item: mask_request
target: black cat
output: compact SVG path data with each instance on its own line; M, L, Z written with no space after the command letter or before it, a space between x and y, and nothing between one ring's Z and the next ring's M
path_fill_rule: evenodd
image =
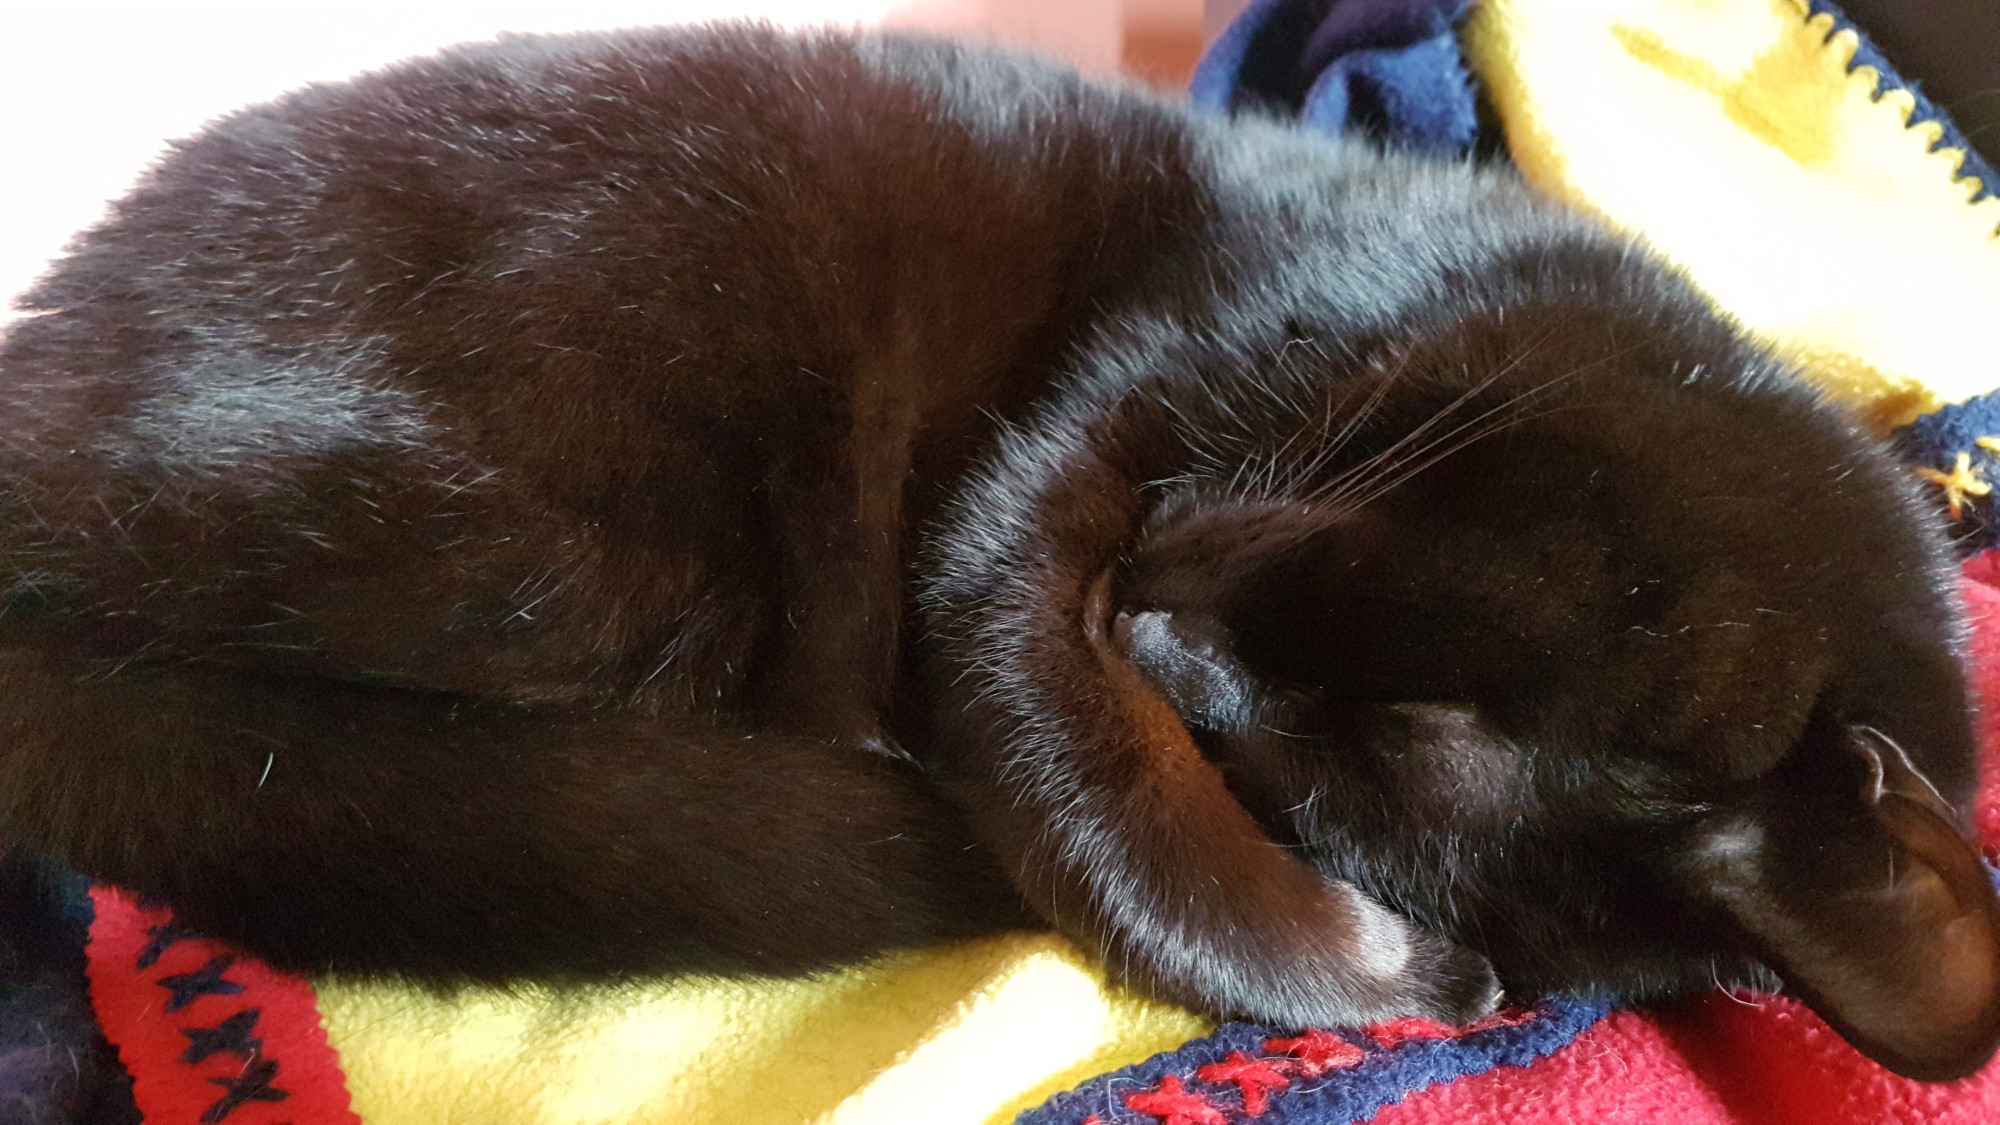
M1215 1011L1295 1024L1483 1013L1506 986L1653 995L1714 982L1784 983L1885 1065L1924 1078L1970 1072L2000 1039L2000 948L1992 889L1957 824L1974 779L1959 620L1935 523L1889 456L1634 246L1535 198L1507 174L1377 155L1254 123L1229 123L1017 58L936 43L725 28L471 47L236 114L179 147L30 294L0 357L0 836L174 904L185 921L289 965L448 979L805 969L1020 923L1019 896L1144 988Z

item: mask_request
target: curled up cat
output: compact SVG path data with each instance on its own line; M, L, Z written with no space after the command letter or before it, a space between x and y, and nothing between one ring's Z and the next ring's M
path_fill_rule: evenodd
M184 922L290 967L449 981L809 970L1042 919L1144 990L1215 1013L1295 1025L1479 1016L1507 995L1566 989L1639 999L1729 983L1785 988L1896 1072L1948 1079L1983 1065L2000 1039L2000 938L1991 883L1962 827L1975 776L1961 621L1939 523L1886 449L1635 244L1534 195L1505 170L1419 160L1217 117L1019 57L933 41L727 26L471 46L236 113L179 145L28 294L0 354L0 838L171 904Z

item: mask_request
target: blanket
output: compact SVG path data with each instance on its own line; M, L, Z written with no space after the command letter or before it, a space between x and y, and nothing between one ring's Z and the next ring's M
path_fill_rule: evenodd
M0 1102L9 1097L9 1060L73 1094L74 1119L249 1125L477 1121L483 1123L1009 1121L1033 1125L1224 1125L1235 1122L1968 1122L2000 1120L2000 1066L1940 1087L1901 1081L1860 1058L1803 1008L1783 998L1720 993L1647 1013L1559 997L1457 1028L1411 1019L1364 1029L1213 1028L1195 1015L1120 991L1060 939L1033 933L908 955L806 981L673 980L583 991L471 990L441 996L375 982L289 978L175 924L167 907L65 882L39 898L63 934L88 932L89 999L109 1047L14 1053L0 1036ZM1957 514L1970 547L1987 541L2000 422L1982 393L2000 384L1979 314L2000 304L2000 184L1934 109L1819 0L1488 0L1467 16L1463 0L1259 0L1217 43L1194 83L1198 101L1298 115L1312 128L1355 130L1443 151L1504 149L1534 183L1647 237L1744 323L1891 431ZM1978 678L2000 699L2000 563L1981 555L1966 566ZM1983 841L2000 847L2000 785L1989 780L1978 810ZM1987 756L2000 756L2000 732L1988 718ZM106 1073L94 1092L64 1076Z

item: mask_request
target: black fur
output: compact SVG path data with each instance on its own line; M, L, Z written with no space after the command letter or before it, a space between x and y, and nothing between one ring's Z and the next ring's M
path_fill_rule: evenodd
M509 42L450 53L236 114L182 145L34 291L1 356L0 836L173 903L186 921L291 966L475 980L684 970L796 971L1019 923L1016 894L1144 988L1215 1011L1295 1024L1479 1014L1507 987L1656 995L1715 981L1784 982L1886 1065L1923 1078L1964 1074L2000 1039L2000 957L1992 894L1956 822L1974 781L1956 610L1934 522L1886 454L1641 252L1492 172L1377 155L1254 123L1227 123L1024 60L939 43L730 29Z

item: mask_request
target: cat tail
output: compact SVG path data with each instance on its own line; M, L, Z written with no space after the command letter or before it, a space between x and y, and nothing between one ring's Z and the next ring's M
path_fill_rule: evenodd
M811 739L674 727L628 710L516 706L406 689L304 679L265 679L186 666L91 675L44 647L0 649L0 838L171 905L186 925L242 945L283 968L395 974L423 981L595 978L664 971L797 973L860 960L882 951L988 932L1024 921L1003 877L913 765Z

